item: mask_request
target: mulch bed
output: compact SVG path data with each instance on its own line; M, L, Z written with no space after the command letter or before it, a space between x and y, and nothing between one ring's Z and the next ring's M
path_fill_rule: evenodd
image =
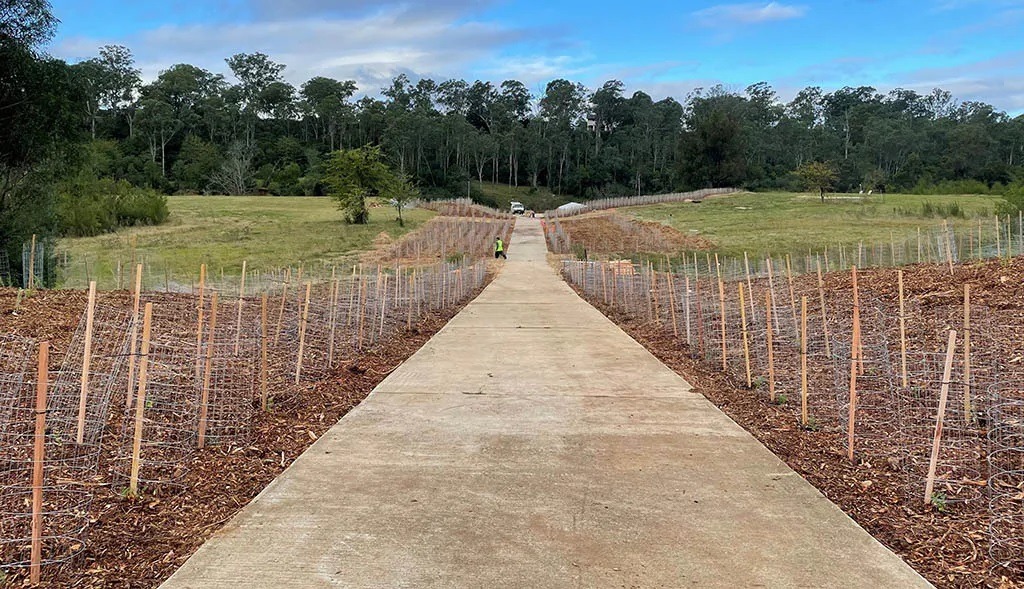
M606 306L600 300L589 301L666 364L692 383L695 390L708 398L885 545L897 553L936 586L946 588L990 587L1003 589L1024 586L1024 578L996 567L989 557L988 522L986 507L964 508L954 505L945 511L906 499L906 474L898 462L884 460L864 461L852 465L846 458L846 435L840 431L812 431L801 428L791 406L771 404L764 393L746 388L745 384L694 358L690 350L663 327ZM961 305L964 283L971 283L974 303L999 311L1001 321L993 322L983 336L992 353L1012 362L1021 352L1019 326L1024 325L1024 258L1011 261L995 261L955 267L953 277L946 267L922 265L905 268L905 292L924 308ZM859 285L890 304L897 300L896 269L862 271ZM851 282L849 271L826 275L826 292L848 292ZM816 295L817 277L801 277L799 289ZM936 344L945 341L924 330L914 334L910 337L934 339Z
M416 351L460 310L461 306L426 317L411 329L399 333L313 384L306 384L286 407L257 415L249 442L240 446L211 447L197 452L189 459L188 472L180 487L155 487L136 500L125 499L110 479L99 482L82 551L70 562L43 568L43 587L91 588L95 587L154 588L171 575L198 547L252 499L330 427L365 398L376 385ZM0 290L0 332L51 341L57 360L67 348L86 304L86 294L79 291L40 291L18 303L16 291L5 289ZM23 571L11 571L3 586L28 584ZM117 435L105 435L103 456L113 455L110 446L118 443ZM131 295L121 292L101 295L127 303ZM109 470L101 464L101 473Z

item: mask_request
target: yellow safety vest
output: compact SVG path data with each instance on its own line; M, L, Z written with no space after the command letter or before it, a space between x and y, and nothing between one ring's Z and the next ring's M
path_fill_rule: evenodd
M504 245L502 240L498 239L497 241L496 239L495 251L498 252L503 252L504 248Z

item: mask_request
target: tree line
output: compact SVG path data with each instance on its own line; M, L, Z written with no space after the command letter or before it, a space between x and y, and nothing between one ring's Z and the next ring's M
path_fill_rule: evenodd
M727 186L759 190L807 188L807 164L822 164L831 189L846 191L1003 192L1024 181L1024 116L1015 118L987 103L959 100L940 88L925 94L902 88L883 93L867 85L828 91L810 86L786 102L765 82L740 90L717 86L659 100L612 79L592 91L581 83L556 78L535 96L522 81L412 80L401 74L376 95L360 95L355 81L316 76L295 87L285 79L286 66L261 53L241 53L225 59L228 76L189 64L175 64L145 82L128 47L105 45L94 57L70 64L41 51L57 26L46 0L15 0L0 6L0 243L13 243L11 226L68 234L91 234L124 224L160 222L167 214L162 194L191 193L322 195L331 192L328 170L332 152L373 147L400 178L407 178L424 198L464 196L470 180L546 189L567 200Z
M284 80L285 66L260 53L238 54L225 60L232 79L190 64L175 64L144 85L127 47L106 46L93 58L70 66L86 93L82 116L97 150L103 152L103 173L166 192L248 192L259 190L275 194L323 194L322 168L326 155L336 150L378 145L397 172L411 177L429 195L465 194L466 179L549 189L557 195L586 198L725 186L772 189L800 189L796 169L808 162L827 162L835 168L839 190L996 190L1017 180L1024 168L1024 117L1013 118L988 103L959 101L939 88L925 95L905 88L882 93L871 87L847 87L831 92L810 86L785 103L766 82L736 92L721 86L695 90L680 100L671 97L656 101L640 90L629 95L622 81L610 80L591 93L582 83L553 79L537 97L521 81L412 80L401 74L376 96L357 97L356 82L317 76L296 87Z

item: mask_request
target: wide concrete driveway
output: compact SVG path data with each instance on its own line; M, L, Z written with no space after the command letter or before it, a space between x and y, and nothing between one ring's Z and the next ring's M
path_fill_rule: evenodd
M164 584L164 588L489 588L859 587L875 589L930 586L702 396L692 393L688 384L571 291L547 264L539 223L527 218L518 223L505 269L486 291L306 452Z

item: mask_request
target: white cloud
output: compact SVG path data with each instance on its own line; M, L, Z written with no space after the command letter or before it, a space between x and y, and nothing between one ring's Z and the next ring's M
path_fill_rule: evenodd
M987 59L944 67L926 68L893 76L891 80L894 85L923 92L927 92L934 88L941 88L952 93L957 99L983 101L991 104L998 109L1004 109L1016 114L1024 111L1024 51L1014 51Z
M495 23L479 21L447 11L431 13L395 5L366 14L331 18L306 14L296 17L240 23L211 23L192 25L167 25L144 31L123 39L70 38L62 41L50 50L56 56L74 60L95 55L99 46L108 43L123 43L132 49L145 80L152 80L163 70L176 63L190 63L231 77L224 59L238 52L263 52L279 63L287 64L284 77L297 86L316 75L356 80L362 92L373 94L397 74L441 77L460 76L475 63L496 58L504 47L529 39L537 33Z
M785 4L777 2L770 2L766 4L756 3L726 4L714 6L694 12L693 16L697 24L703 27L729 27L749 25L800 18L806 14L807 8L803 6Z

